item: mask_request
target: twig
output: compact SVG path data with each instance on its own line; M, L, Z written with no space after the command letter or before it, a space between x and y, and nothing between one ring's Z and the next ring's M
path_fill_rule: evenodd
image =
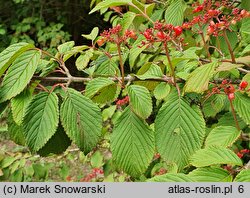
M154 21L144 12L134 4L132 3L128 3L129 6L133 7L141 13L143 17L147 19L153 24L154 24Z
M64 82L68 82L69 80L69 78L67 77L46 77L34 76L33 79L36 80L41 80L49 82L59 82L63 83ZM71 76L71 82L81 83L83 82L87 82L93 80L93 78L77 77ZM163 82L161 81L167 82L172 80L172 78L167 76L166 77L158 78L153 78L147 79L145 80L152 81L156 81ZM136 81L141 80L135 76L127 75L129 76L124 77L124 81ZM113 81L121 81L122 79L122 77L107 77ZM179 78L178 82L182 82L181 78L180 80Z
M121 86L124 87L124 76L125 76L124 72L124 68L121 52L121 45L119 44L117 44L117 49L119 57L119 62L122 78L122 82L121 80L122 84Z
M67 87L71 84L72 80L72 74L71 76L70 72L66 66L63 60L63 57L61 57L59 62L60 66L64 71L68 78L68 80L66 86Z
M238 121L234 107L231 99L229 99L230 105L232 112L236 127L238 131L240 131L240 127Z
M250 71L242 68L237 68L238 70L244 73L250 73Z
M125 77L124 76L124 81L128 82L128 81L132 82L137 81L153 81L164 82L173 83L172 78L173 77L168 76L164 76L161 78L151 78L143 80L144 79L139 79L138 77L129 75ZM69 78L67 77L47 77L35 76L34 75L33 80L40 80L50 82L54 82L63 83L68 82ZM93 80L93 78L85 77L76 77L72 76L71 78L71 82L80 83L88 82L89 81ZM111 80L116 82L121 81L122 77L107 77ZM222 82L225 79L220 79L220 78L218 79L214 79L213 82L218 84ZM234 84L238 84L242 81L240 80L235 80L230 83ZM179 78L176 78L176 82L180 83L185 81Z
M226 35L226 30L224 30L223 33L224 38L228 47L229 52L231 56L232 62L232 63L236 63L235 57L233 51L232 47L228 38L227 33Z

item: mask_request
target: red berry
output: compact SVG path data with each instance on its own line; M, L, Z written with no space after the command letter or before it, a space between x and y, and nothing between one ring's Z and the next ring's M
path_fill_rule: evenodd
M248 149L244 149L239 152L243 153L249 153L250 151Z
M200 5L194 9L193 12L194 13L201 12L203 9L203 5Z
M161 40L165 39L165 34L161 31L159 32L158 32L156 36L160 39L163 39Z
M115 28L119 31L123 28L122 27L119 23Z
M130 38L135 39L133 40L137 39L137 36L135 32L133 31L131 31L130 36Z
M175 35L178 36L182 34L182 30L183 31L181 26L177 26L173 28L175 32Z
M189 29L191 26L191 24L187 22L185 23L183 23L182 28L185 29Z
M220 93L220 89L219 91L218 87L214 87L213 89L212 87L212 91L214 94L219 93Z
M243 156L243 154L239 152L238 151L237 156L240 158L244 157Z
M229 93L228 96L229 101L230 100L234 100L235 96L234 93Z
M233 93L235 92L235 89L233 85L230 85L227 87L228 91L228 92Z
M105 41L105 38L101 37L103 38L98 39L97 42L98 46L100 46L104 45Z
M248 82L246 81L242 81L239 86L240 86L240 89L244 89L248 86Z
M242 9L240 13L242 17L245 17L247 15L247 11L243 9L243 11Z
M223 85L227 84L228 82L225 78L222 82Z
M214 27L210 26L208 26L207 33L208 35L212 35L214 32Z
M208 10L208 12L207 12L209 16L213 17L214 16L219 14L219 11L217 10Z
M146 30L143 34L144 36L147 40L151 40L152 39L152 35L147 31Z

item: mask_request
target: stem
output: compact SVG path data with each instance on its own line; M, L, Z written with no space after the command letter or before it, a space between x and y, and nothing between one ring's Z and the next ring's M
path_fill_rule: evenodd
M235 57L233 51L232 47L228 38L227 33L226 35L226 30L223 30L223 35L224 37L229 50L230 56L231 54L232 63L236 63Z
M65 86L63 84L59 83L54 85L53 85L50 91L50 93L52 93L56 87L61 86L64 90L65 88Z
M240 129L239 124L237 119L235 110L233 105L232 100L229 99L230 105L234 119L236 126L237 130L240 131Z
M40 84L38 84L38 88L39 86L43 91L48 92L50 91L47 89L47 88Z
M61 59L59 61L60 66L64 71L68 78L68 83L67 81L66 87L67 87L71 84L72 80L72 78L73 78L65 64L63 60L62 61L62 56Z
M119 57L119 61L120 67L122 78L122 88L124 85L124 76L125 76L124 72L124 68L121 52L121 46L118 42L117 47Z
M168 47L167 46L167 42L164 42L164 47L165 51L169 64L171 72L171 75L173 84L176 88L179 96L181 95L180 89L177 83L176 84L176 80L174 68L172 64L171 59L169 53Z
M132 3L128 3L128 5L133 7L141 13L143 17L150 21L153 25L154 23L154 21L144 12L134 4Z
M206 52L207 52L208 59L211 59L211 55L209 51L209 48L207 44L203 33L202 26L201 27L200 23L198 23L200 30L200 34L202 38Z
M167 46L167 42L164 42L164 45L165 53L167 57L170 68L170 74L172 75L170 75L173 79L174 86L176 83L176 81L174 68L171 61L168 48Z
M69 81L69 78L67 77L54 77L50 76L46 77L37 76L33 76L32 80L41 80L45 82L59 82L64 83ZM147 81L148 81L167 82L171 84L172 80L172 77L168 76L165 76L161 78L150 78L144 79ZM72 76L71 78L71 82L80 83L88 82L89 81L93 80L93 78L87 77L78 77ZM128 81L132 82L137 81L145 81L140 79L135 76L127 75L129 76L124 77L124 81ZM121 82L122 77L116 77L108 76L110 77L105 76L109 79L115 82ZM217 84L219 84L225 79L220 78L218 79L214 79L213 82ZM234 84L238 84L241 82L240 78L239 80L235 80L230 83ZM181 83L186 82L181 79L177 78L176 77L176 82L180 82ZM98 76L94 76L97 77L102 77L102 75Z
M46 51L44 51L38 48L33 48L36 50L40 51L40 53L41 53L56 60L59 64L60 60L56 58L52 55Z

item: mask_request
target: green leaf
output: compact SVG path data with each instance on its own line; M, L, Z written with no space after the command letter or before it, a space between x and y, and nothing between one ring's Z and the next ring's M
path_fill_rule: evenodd
M217 95L213 95L207 99L203 106L203 111L205 116L208 117L215 117L217 114L218 113L222 111L225 106L225 102L227 98L225 97L227 96L223 95L215 94Z
M130 103L131 106L133 111L140 117L144 119L148 118L150 115L152 111L152 100L149 92L148 89L142 86L136 85L132 85L128 87L128 92Z
M189 173L188 176L191 178L195 181L200 182L231 182L232 180L232 175L227 171L221 168L213 167L205 167L203 168L198 168Z
M89 13L90 14L91 14L101 9L109 8L110 7L117 6L126 5L132 2L132 0L118 0L120 1L114 0L107 0L103 1L97 4Z
M24 43L25 42L22 42L18 43L11 45L3 51L0 54L0 78L2 75L7 69L14 60L21 54L25 51L34 47L32 44Z
M238 131L235 127L229 126L218 126L211 131L206 139L205 144L206 147L213 146L219 146L226 147L230 146L237 140L240 135L240 131Z
M42 71L40 75L38 76L44 77L48 75L49 73L50 75L50 72L54 71L58 66L59 68L59 64L57 62L53 61L50 62L50 63L45 66L47 67L42 68Z
M244 56L245 54L249 54L250 50L250 44L248 44L245 48L244 46L244 50L240 53L240 56Z
M2 102L8 100L22 92L25 87L27 86L36 70L40 57L40 53L37 51L31 50L25 52L18 57L13 63L8 70L8 71L3 80L2 85L0 88L0 102Z
M9 167L10 171L10 174L12 174L17 170L19 165L20 165L20 161L16 161Z
M13 182L22 182L23 180L23 170L21 169L19 169L16 171L11 175L10 176L9 180Z
M58 99L55 93L40 92L40 93L35 96L32 100L26 112L23 123L24 129L24 133L28 147L33 151L37 151L42 148L55 133L56 131L59 120Z
M161 82L154 90L154 95L157 100L161 100L167 97L171 90L171 89L170 85L164 82Z
M172 1L172 2L168 8L167 9L165 13L165 17L166 23L171 24L175 26L181 26L183 22L184 16L184 12L186 8L186 6L183 0L175 0L177 1Z
M216 63L212 62L214 63L209 63L202 66L201 66L193 71L188 78L184 88L185 92L192 92L201 93L207 90L208 88L209 79L212 77L215 72L214 70L217 63Z
M230 54L225 38L223 36L219 36L217 40L216 38L217 43L216 41L217 48L218 46L222 51L224 54L228 55ZM237 45L238 41L239 42L237 33L236 32L227 30L226 34L227 34L229 40L232 47L233 50Z
M72 89L68 89L67 96L63 102L60 109L61 121L66 133L75 144L86 154L94 148L98 142L101 135L102 125L102 116L99 107L88 98L84 96L79 92Z
M103 163L103 158L104 158L101 152L100 151L96 151L91 157L90 162L91 162L91 166L94 168L98 168L102 167Z
M21 125L17 125L14 120L11 111L8 116L7 122L8 126L8 133L10 137L10 139L16 143L17 144L21 145L25 145L26 141L25 140L23 126Z
M225 113L220 119L219 117L218 124L216 125L221 126L231 126L235 127L236 126L234 118L231 112L229 112ZM245 122L237 115L237 119L239 123L240 128L243 129L247 126Z
M82 46L78 46L72 47L72 49L70 50L65 52L63 57L63 61L65 62L71 57L77 54L77 53L81 53L85 50L90 48L90 46L86 45L80 45Z
M120 71L118 67L117 60L116 62L115 58L108 58L107 60L103 61L97 66L97 69L95 73L96 75L109 76L113 76L115 75L120 76Z
M243 33L248 34L250 34L250 19L248 18L246 18L242 20L242 23L240 31Z
M58 127L55 133L49 140L37 153L42 156L46 156L52 153L55 154L60 154L64 152L68 147L71 143L71 141L67 135L66 134L64 130L64 129L60 123L59 123Z
M99 28L98 27L94 27L91 32L90 34L86 35L87 34L82 34L83 37L89 40L90 40L94 41L98 35L99 31Z
M138 177L145 172L151 161L154 153L154 134L145 121L140 118L132 111L131 111L130 107L127 107L119 118L115 124L111 138L111 149L114 162L116 166L132 176L133 177Z
M228 62L222 62L217 69L218 72L223 71L229 71L233 69L242 67L245 65L241 64L236 64Z
M182 173L168 173L163 175L157 176L156 176L146 181L151 182L193 182L196 180L191 179L189 176ZM170 188L169 190L171 190Z
M235 179L234 178L234 182L250 182L250 170L248 169L244 169L246 170L243 170L239 173L237 175Z
M234 99L233 104L238 115L249 125L250 123L250 99L247 95L237 92L235 94L235 101Z
M236 58L236 62L240 62L246 64L250 64L250 56L242 56L244 57L240 57Z
M34 164L33 162L32 167L34 171L34 177L38 180L42 180L40 179L46 180L48 176L48 171L49 173L48 167L43 164L37 164L39 163Z
M9 101L6 101L0 104L0 116L4 113L7 108L9 104Z
M126 30L130 28L130 27L133 23L134 18L135 20L136 14L136 13L128 11L128 13L127 11L124 15L123 13L123 17L121 22L122 30L123 34L124 34Z
M158 65L154 64L152 64L152 66L151 64L149 68L144 74L140 75L136 75L139 79L143 80L148 79L161 79L163 77L163 73L161 69Z
M35 73L38 73L42 71L47 67L48 67L48 66L50 63L50 61L42 59L40 59L39 64L38 62L37 68Z
M1 161L0 166L2 169L9 167L12 163L16 161L16 158L11 156L10 157L6 157Z
M23 118L25 114L25 112L32 98L32 94L30 90L31 89L26 89L14 98L11 101L11 107L14 121L15 121L17 125L21 125Z
M250 1L248 0L242 0L241 3L241 8L244 9L248 10L249 12L250 8Z
M194 166L198 167L202 167L220 164L222 164L237 165L242 166L242 162L240 158L233 152L230 150L226 148L220 147L207 147L209 148L201 149L194 154L190 159L191 164Z
M93 56L93 50L92 48L88 50L87 50L77 58L76 63L75 63L78 70L81 71L85 69L88 65L89 62Z
M110 79L106 78L99 77L92 80L87 84L85 91L85 96L92 99L94 101L98 103L104 103L109 102L114 100L117 94L118 87L115 82Z
M116 109L116 105L113 105L107 108L102 111L102 116L104 123L106 121L114 115Z
M205 122L200 111L197 106L191 107L189 103L185 100L183 98L179 98L177 94L170 94L167 98L167 102L163 105L159 111L155 121L156 145L157 149L163 158L169 162L174 162L178 165L179 169L181 169L188 164L188 160L191 155L197 150L201 148L205 134Z
M60 54L64 54L65 52L69 51L74 47L75 43L74 41L70 41L65 43L64 43L58 46L58 50Z
M136 61L139 57L143 50L145 50L147 46L146 45L141 47L137 47L140 46L142 41L146 39L145 38L143 35L139 35L137 39L132 46L132 48L130 50L129 57L129 61L130 69L134 68Z

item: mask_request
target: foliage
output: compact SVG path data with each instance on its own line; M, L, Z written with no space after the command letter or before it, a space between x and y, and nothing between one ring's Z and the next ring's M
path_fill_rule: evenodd
M86 155L95 152L90 162L96 168L103 166L103 169L93 169L92 173L82 180L89 181L99 174L104 174L106 180L111 175L110 170L123 171L130 176L130 181L245 181L249 181L248 172L243 169L249 167L249 120L250 116L249 81L249 33L244 27L250 24L248 8L239 2L223 1L221 5L212 0L207 0L202 3L194 1L192 6L183 0L154 3L145 3L135 0L124 0L120 1L107 0L100 1L89 13L99 12L107 14L110 9L125 13L116 17L112 22L113 26L98 35L99 29L95 28L88 34L83 35L92 45L75 46L75 42L71 41L58 46L55 55L24 42L12 45L1 52L0 72L3 78L0 90L0 101L1 105L9 101L9 132L14 141L25 144L31 151L44 155L63 152L72 142ZM75 65L82 76L73 76L68 67L69 57L75 57ZM97 150L105 145L112 157L109 161L103 162L103 156ZM12 157L1 160L1 170L14 165L16 159ZM47 86L46 81L52 79L56 82L51 86ZM50 77L55 72L59 72L60 76ZM74 83L85 84L78 88ZM23 173L15 172L17 178Z

